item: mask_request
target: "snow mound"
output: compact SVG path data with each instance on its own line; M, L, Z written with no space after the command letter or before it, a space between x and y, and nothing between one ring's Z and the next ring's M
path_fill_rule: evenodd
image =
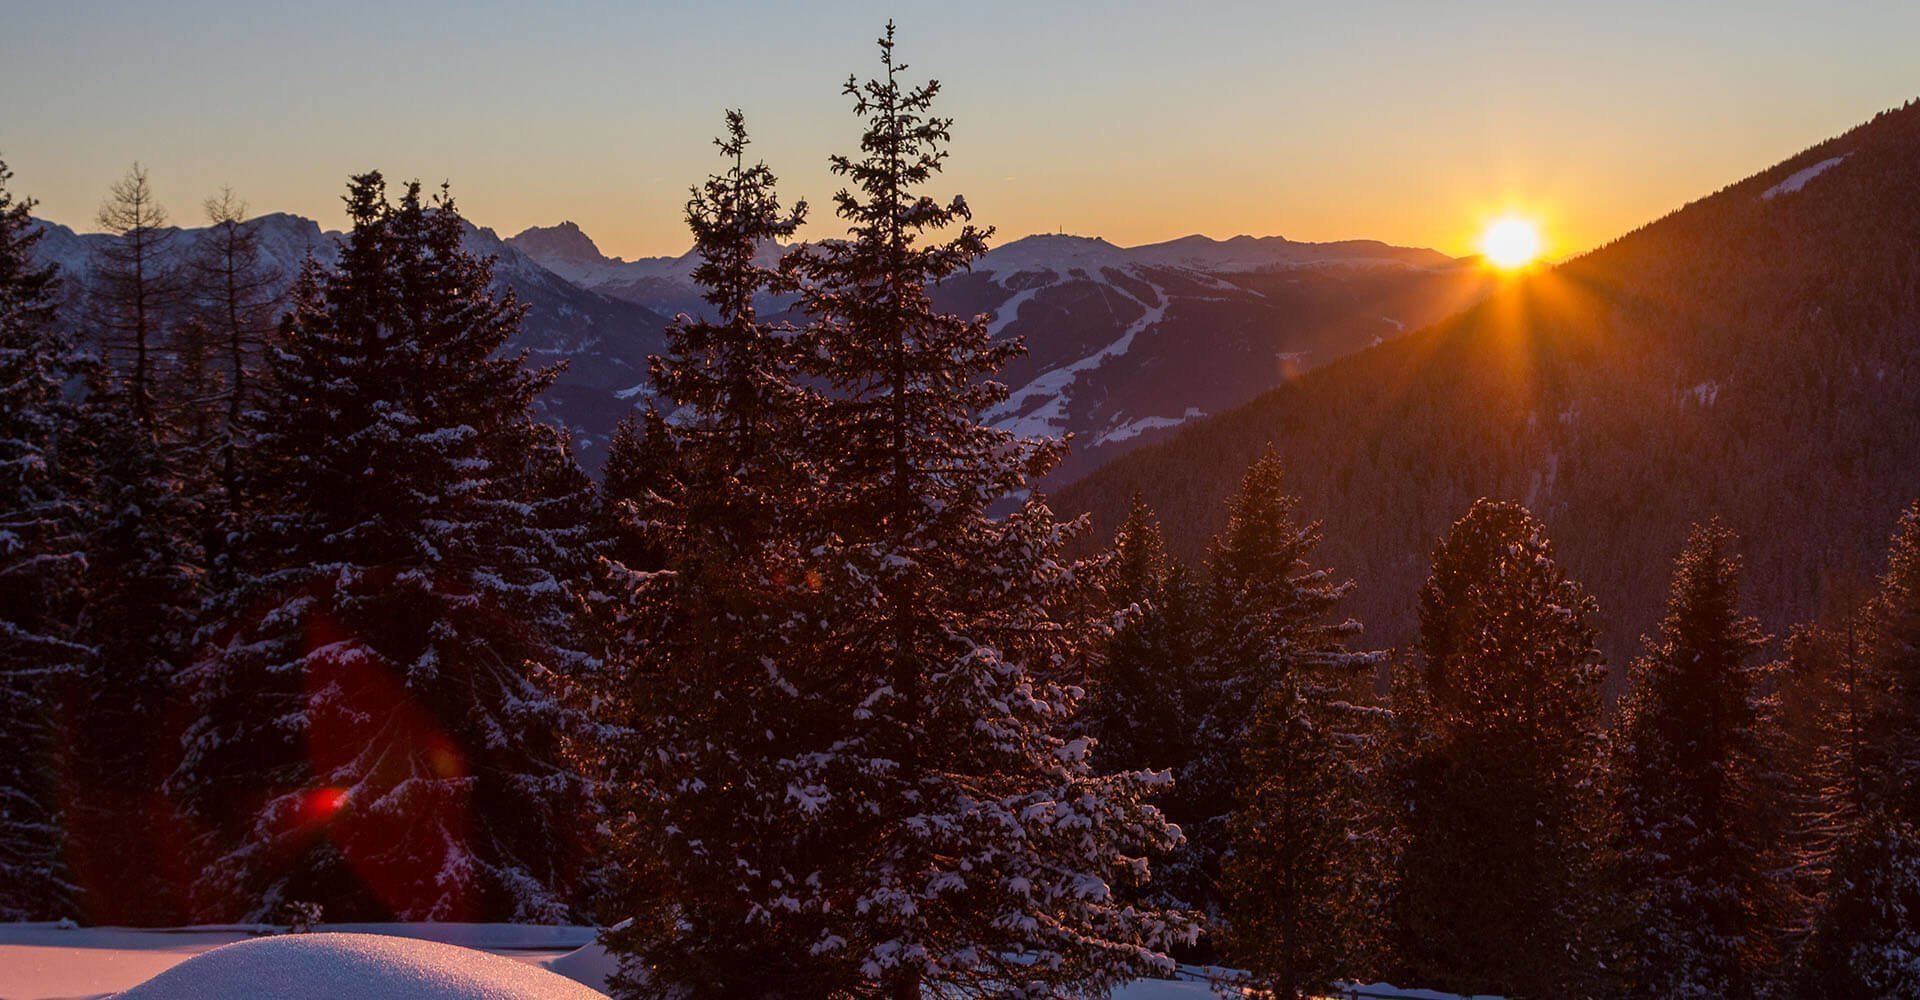
M562 976L509 959L452 945L369 934L315 933L251 939L220 947L193 958L119 995L120 1000L603 1000L606 995Z
M608 981L618 969L618 960L606 950L599 942L595 941L546 963L546 967L555 973L598 990L607 990Z

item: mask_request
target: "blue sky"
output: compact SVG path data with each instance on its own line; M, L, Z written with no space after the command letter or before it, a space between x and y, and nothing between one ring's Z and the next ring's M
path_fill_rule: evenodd
M838 85L877 66L873 40L891 15L913 74L940 77L956 127L952 166L940 192L961 191L1003 238L1062 228L1131 245L1184 235L1280 234L1299 239L1377 238L1465 253L1488 216L1512 209L1542 218L1557 254L1602 241L1920 94L1920 3L956 3L336 3L320 4L0 2L0 151L46 216L85 229L108 185L138 158L178 222L195 222L202 197L229 183L259 211L297 211L336 225L345 176L369 168L453 184L468 215L503 232L573 218L614 255L677 253L688 243L679 215L687 187L716 165L709 142L726 107L745 108L761 156L816 208L816 232L829 228L827 154L853 147L858 129Z

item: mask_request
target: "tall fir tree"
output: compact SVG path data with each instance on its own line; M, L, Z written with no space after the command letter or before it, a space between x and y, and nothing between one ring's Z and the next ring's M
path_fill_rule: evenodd
M1900 1000L1920 995L1920 827L1880 811L1867 816L1858 831L1842 844L1834 863L1833 883L1795 966L1789 994L1797 1000Z
M1115 615L1088 683L1087 702L1078 719L1078 729L1096 740L1098 765L1107 771L1168 770L1188 760L1199 618L1198 595L1189 574L1167 554L1156 517L1137 494L1128 518L1119 529L1101 577L1105 605Z
M1861 653L1859 614L1850 610L1838 625L1803 625L1788 636L1786 659L1771 672L1771 712L1778 719L1772 752L1792 779L1785 814L1792 855L1792 909L1785 935L1790 941L1803 938L1824 904L1840 849L1861 831L1868 795L1865 744L1867 693Z
M1739 614L1739 565L1733 533L1715 520L1695 527L1677 562L1666 614L1630 671L1631 686L1614 739L1612 773L1619 827L1621 870L1632 916L1626 928L1624 982L1625 995L1653 1000L1757 995L1776 971L1775 931L1785 923L1786 886L1780 808L1785 799L1775 781L1755 656L1768 641L1756 620Z
M1202 593L1194 574L1167 553L1153 512L1137 496L1126 522L1122 525L1099 573L1101 612L1110 616L1101 632L1087 683L1087 698L1073 731L1095 739L1094 762L1101 772L1176 771L1191 758L1201 700L1197 676L1202 628ZM1206 897L1208 882L1184 845L1153 857L1154 877L1149 885L1126 887L1137 898L1187 910ZM1176 785L1154 796L1154 802L1185 829L1184 788Z
M1594 996L1603 986L1594 980L1602 966L1600 915L1612 908L1602 894L1607 825L1601 785L1600 687L1605 673L1596 644L1595 603L1555 560L1543 526L1518 504L1481 499L1435 548L1432 574L1420 593L1418 666L1395 678L1396 738L1393 751L1400 844L1391 943L1397 977L1439 989L1524 996Z
M56 733L51 728L57 685L79 672L93 652L76 630L77 601L85 563L82 504L69 471L63 468L64 434L75 421L63 389L85 366L56 326L56 268L35 262L34 250L42 235L31 215L32 199L16 199L8 187L12 173L0 162L0 922L71 915L76 890L62 860L63 819L55 770Z
M769 244L790 238L804 219L805 203L783 208L769 167L748 160L744 117L733 110L718 145L728 167L694 190L685 212L701 259L693 274L709 306L706 318L682 318L669 329L669 352L652 363L652 382L682 418L671 427L650 407L643 421L623 423L610 458L606 491L620 503L619 556L631 560L613 648L619 651L615 722L626 735L602 752L624 825L615 844L625 868L618 911L632 920L607 940L624 958L614 987L621 996L696 997L800 996L808 994L808 949L820 936L819 916L798 903L813 872L807 850L822 847L809 821L804 758L819 751L805 723L821 714L807 660L803 611L812 598L796 526L810 509L810 468L796 449L811 394L797 382L798 344L791 325L760 320L757 301L787 280L760 259Z
M162 417L158 392L170 346L166 332L179 304L180 279L171 252L178 232L168 226L168 216L152 190L145 167L136 162L122 179L114 184L95 221L110 238L96 244L92 286L93 325L110 362L126 373L126 401L135 422L157 438Z
M1879 592L1867 607L1864 668L1869 697L1863 728L1866 810L1883 812L1906 823L1920 823L1920 500L1904 511L1889 546L1888 565Z
M69 829L69 864L82 890L80 903L89 920L136 924L168 923L181 915L169 887L167 808L156 790L176 756L174 685L200 607L204 557L200 468L189 439L195 408L180 399L177 330L181 287L171 251L176 236L138 164L113 189L97 220L108 236L96 245L89 317L106 362L91 371L68 459L86 485L87 552L79 627L93 648L81 671L62 684L59 712L65 734L60 758Z
M590 503L594 540L586 570L578 632L602 662L603 669L570 689L572 704L591 720L583 736L577 735L565 746L575 769L595 782L595 800L608 810L608 821L595 829L591 853L595 860L588 887L591 914L609 925L626 919L631 898L652 885L654 850L637 832L639 816L634 811L638 786L629 755L639 745L641 701L634 686L646 684L648 639L643 622L653 608L635 599L650 575L665 569L679 495L675 443L663 417L651 403L644 411L629 412L616 426ZM609 935L608 945L617 951L634 948Z
M246 205L228 188L203 203L208 226L195 243L187 260L188 287L193 297L203 356L193 398L205 418L206 430L198 436L203 462L217 486L217 500L207 503L209 561L222 585L231 581L233 569L228 549L237 538L245 501L243 465L249 452L247 415L259 405L266 376L266 354L272 344L283 299L284 276L265 261L257 228L248 224Z
M490 292L491 262L461 249L463 224L448 194L428 201L414 182L392 203L380 174L355 176L345 199L352 225L332 271L311 264L297 283L254 434L260 503L241 530L241 574L211 602L203 654L187 673L195 716L170 786L201 831L196 903L202 918L258 919L291 902L319 903L330 918L561 920L576 916L587 830L597 821L586 782L562 758L561 739L586 723L554 690L598 668L570 636L579 597L551 556L561 543L538 490L556 475L525 456L544 447L528 408L554 372L530 370L503 347L518 328L522 306Z
M919 191L945 164L950 122L931 113L939 85L905 86L889 24L878 79L845 87L865 128L859 157L834 156L831 169L852 183L835 197L848 239L806 249L796 260L808 322L806 371L828 395L806 437L826 485L810 550L822 588L820 640L839 669L826 673L833 739L800 787L837 848L819 883L803 887L799 906L820 915L824 933L806 944L827 976L815 994L919 998L924 991L1011 996L1099 996L1126 977L1171 967L1160 948L1188 931L1183 917L1117 896L1114 885L1146 876L1145 852L1169 847L1178 832L1144 799L1159 783L1149 774L1097 774L1086 739L1066 737L1091 636L1081 580L1064 547L1081 525L1059 523L1037 497L997 519L988 512L1058 461L1059 444L1026 440L982 424L979 415L1007 395L991 377L1021 347L991 339L984 322L934 312L928 289L983 253L987 233L973 227L963 198L941 202ZM950 240L931 237L953 223L962 227Z
M176 758L181 714L176 688L179 672L189 653L203 596L204 553L200 543L202 508L194 496L191 465L173 438L173 421L152 428L140 419L131 373L104 366L95 369L77 425L85 445L72 451L87 480L86 602L78 626L94 648L83 669L64 686L61 714L67 733L63 754L63 776L68 802L71 861L88 919L104 923L148 925L176 923L184 915L173 885L182 874L168 805L159 789Z
M1796 965L1794 985L1799 994L1817 1000L1842 997L1906 997L1920 989L1920 860L1920 501L1907 508L1894 531L1880 588L1861 615L1862 709L1856 745L1844 748L1854 782L1837 782L1836 798L1858 797L1849 830L1837 841L1831 875Z
M1299 520L1296 499L1286 494L1282 462L1271 450L1251 467L1230 507L1228 525L1210 552L1202 664L1203 697L1208 708L1195 743L1197 753L1183 775L1195 812L1190 842L1205 868L1217 870L1228 952L1278 997L1287 1000L1317 992L1360 964L1365 931L1373 922L1363 906L1377 877L1372 849L1378 844L1365 792L1372 753L1384 727L1384 712L1369 704L1373 679L1385 654L1350 649L1361 626L1335 614L1339 602L1352 588L1312 561L1320 536L1318 525Z
M644 411L628 414L616 426L609 443L600 481L600 517L611 540L608 556L624 570L648 572L663 568L665 560L664 532L680 491L676 477L676 444L663 416L651 403Z

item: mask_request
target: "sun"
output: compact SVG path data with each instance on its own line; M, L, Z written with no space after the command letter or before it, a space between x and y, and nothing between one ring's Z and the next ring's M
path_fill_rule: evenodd
M1481 237L1480 246L1483 254L1491 264L1504 270L1512 270L1524 267L1538 259L1544 246L1538 226L1531 220L1516 216L1506 216L1492 222Z

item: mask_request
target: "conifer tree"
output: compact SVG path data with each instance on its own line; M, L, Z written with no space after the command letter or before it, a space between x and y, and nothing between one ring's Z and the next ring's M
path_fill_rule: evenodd
M1057 462L1059 444L1024 440L982 424L979 415L1007 395L991 377L1020 347L991 339L984 322L934 312L927 289L983 253L987 233L975 228L963 198L939 202L920 190L945 164L950 122L931 113L939 85L905 86L890 27L881 40L883 75L845 88L865 126L859 157L833 157L832 169L852 183L835 197L848 239L807 249L796 261L808 326L806 370L828 394L807 437L826 486L815 522L822 642L839 669L825 675L834 737L801 787L838 853L799 905L821 915L825 933L805 944L830 977L816 994L919 998L923 991L1010 996L1097 996L1129 976L1170 967L1158 949L1187 930L1180 916L1122 900L1114 886L1145 875L1144 852L1169 848L1177 832L1144 798L1159 781L1145 774L1097 775L1086 738L1066 738L1092 630L1072 610L1087 606L1064 544L1081 525L1059 523L1037 497L997 520L988 510ZM932 235L955 223L960 231L943 241Z
M1920 827L1880 812L1868 817L1859 831L1843 844L1835 863L1832 888L1798 959L1790 994L1798 1000L1895 1000L1920 995Z
M1270 451L1250 468L1230 508L1228 526L1212 547L1202 667L1206 713L1195 743L1198 752L1184 774L1196 806L1195 832L1188 835L1202 864L1220 872L1219 902L1224 912L1230 954L1279 997L1290 999L1317 991L1357 964L1368 915L1360 909L1376 878L1368 849L1375 844L1365 792L1370 753L1382 730L1382 712L1367 705L1373 677L1385 654L1349 649L1361 626L1334 616L1339 601L1352 587L1311 562L1320 538L1318 524L1300 523L1296 499L1286 494L1281 460Z
M1869 698L1863 724L1866 811L1884 812L1900 821L1920 824L1920 500L1906 509L1890 542L1887 570L1865 616L1865 675Z
M1087 704L1079 719L1079 729L1096 740L1098 766L1105 771L1165 770L1186 762L1191 726L1188 720L1195 666L1198 618L1195 589L1185 571L1168 556L1155 515L1137 494L1128 518L1119 529L1102 576L1105 604L1116 616L1088 686Z
M320 904L329 918L564 920L576 914L584 833L596 821L585 782L562 759L561 738L585 724L553 691L597 668L569 637L577 599L564 572L547 564L558 546L526 454L543 447L528 408L553 375L501 351L523 314L515 299L490 293L491 263L461 249L463 223L445 191L429 202L414 182L392 203L380 174L355 176L346 197L351 224L334 270L310 264L297 283L255 434L260 505L242 528L241 574L211 603L204 653L187 674L195 716L170 786L203 831L196 906L202 918L258 919L293 901Z
M53 735L49 727L57 684L79 671L92 651L75 631L75 603L84 566L81 507L62 464L63 432L74 420L62 388L83 366L56 326L55 302L58 280L54 267L35 263L33 250L42 236L31 215L33 201L15 198L7 186L12 173L0 162L0 921L49 918L70 914L75 890L61 860L62 818L55 777Z
M804 218L805 203L783 209L770 168L748 160L744 116L731 110L719 147L728 167L694 190L686 211L701 263L693 270L711 312L705 318L682 318L669 329L669 351L650 366L657 395L671 401L684 418L671 428L655 410L623 424L610 455L606 492L620 503L619 555L634 560L614 642L621 668L615 720L628 734L605 755L619 813L629 818L616 843L626 869L619 911L633 920L607 940L624 957L615 990L623 996L710 997L807 995L809 950L820 934L819 915L799 904L814 873L804 848L822 846L810 832L804 758L823 749L807 741L806 721L819 716L800 617L811 596L796 526L809 508L808 468L795 449L810 395L797 382L798 347L791 325L760 320L756 302L786 279L757 260L764 245L791 237Z
M1398 978L1438 989L1526 996L1591 996L1600 962L1598 915L1609 909L1600 887L1606 824L1600 785L1600 686L1604 673L1595 641L1595 603L1556 561L1542 525L1517 503L1480 500L1435 548L1432 573L1420 595L1419 663L1405 685L1397 677L1394 703L1400 737L1394 751L1401 845L1391 945Z
M153 195L144 169L136 164L101 209L98 222L110 237L96 247L90 315L107 362L91 372L67 461L85 484L86 566L82 587L87 597L76 624L93 648L82 669L62 685L59 710L66 728L61 757L69 839L68 856L88 919L122 923L162 923L178 915L163 879L168 832L157 818L166 812L154 791L170 765L178 742L168 720L173 687L200 605L204 560L200 470L186 437L193 412L164 390L178 379L177 346L169 337L181 301L170 251L175 235Z
M1806 625L1795 629L1788 639L1786 660L1772 673L1772 711L1779 721L1772 752L1792 779L1786 813L1793 879L1788 936L1803 937L1824 903L1839 850L1859 833L1867 805L1867 772L1864 740L1867 698L1861 652L1859 614L1850 612L1838 626Z
M1100 772L1177 771L1192 758L1200 691L1197 685L1202 605L1200 588L1190 572L1167 554L1154 513L1137 497L1128 519L1121 527L1099 576L1102 592L1100 610L1113 616L1099 639L1099 652L1090 671L1086 703L1074 730L1095 740L1094 762ZM1211 881L1192 861L1192 851L1184 845L1153 858L1154 876L1150 885L1129 887L1135 898L1191 909L1197 900L1208 898ZM1177 784L1152 799L1175 821L1186 827L1185 788Z
M156 397L166 402L165 427L170 451L187 478L194 480L196 492L213 495L221 488L214 454L220 446L222 419L220 399L224 392L225 379L220 367L217 334L201 315L189 310L169 330L169 362L156 381ZM217 499L202 506L216 518L223 504Z
M629 414L618 423L611 437L600 483L601 517L611 538L609 557L628 571L655 571L662 568L666 557L662 536L668 513L680 492L675 479L675 443L663 415L651 404L643 411Z
M1628 995L1651 998L1755 996L1775 968L1773 931L1783 923L1784 886L1777 873L1786 869L1774 817L1781 800L1772 781L1754 656L1767 641L1756 620L1739 614L1739 562L1732 533L1716 520L1695 527L1676 565L1667 612L1630 672L1632 686L1614 742L1613 775L1620 826L1620 859L1632 915L1627 927L1625 981Z
M1889 544L1888 567L1879 590L1861 616L1862 709L1856 745L1840 749L1854 769L1837 784L1833 811L1846 817L1848 796L1859 799L1848 831L1838 840L1832 873L1796 966L1795 990L1806 997L1905 997L1920 989L1920 803L1920 501L1905 511Z
M126 400L136 424L157 437L162 417L156 395L168 346L165 334L172 311L178 304L179 283L169 254L178 231L167 226L167 215L151 189L146 168L136 162L123 179L115 183L95 222L112 238L97 245L91 296L97 331L112 363L126 370Z
M568 427L538 420L524 427L519 441L505 434L496 442L502 450L491 458L498 468L508 471L522 497L524 521L533 528L534 560L565 585L570 614L584 610L584 595L600 582L599 560L611 544L611 536L601 514L601 495L592 478L576 460ZM579 631L571 622L563 631L571 633Z
M175 684L191 644L203 596L204 553L199 543L202 508L193 495L190 464L137 416L132 375L103 366L94 370L77 425L82 444L69 450L86 480L87 548L79 629L93 648L83 667L63 688L62 714L68 726L62 764L68 802L69 857L89 920L114 924L158 925L176 922L182 914L167 877L180 874L163 796L157 791L177 757L179 718Z
M202 332L208 370L194 399L202 410L211 409L211 430L203 458L218 483L218 501L209 505L213 516L209 536L212 563L224 579L231 569L225 556L226 544L238 532L243 480L242 464L247 450L245 414L258 404L265 375L265 355L273 336L281 301L282 275L264 262L256 228L247 224L247 205L226 188L204 201L208 226L193 247L186 265L197 307L196 328Z

